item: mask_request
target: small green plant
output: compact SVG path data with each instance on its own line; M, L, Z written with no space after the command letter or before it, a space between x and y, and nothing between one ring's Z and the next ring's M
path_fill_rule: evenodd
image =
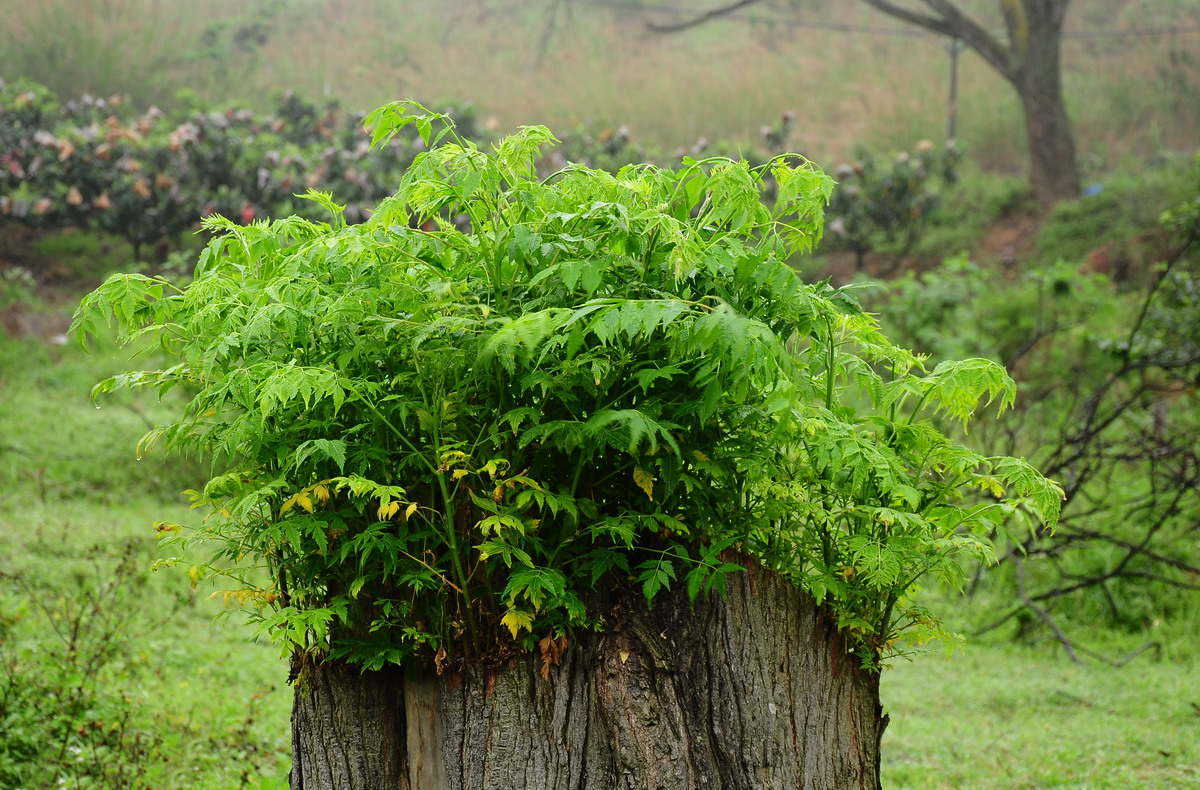
M80 571L64 586L0 570L0 578L17 593L0 601L0 739L0 785L16 787L51 787L56 779L63 783L85 781L101 786L141 787L149 763L157 757L160 739L135 724L136 706L124 692L111 686L112 665L121 662L131 636L131 597L136 596L146 578L134 570L138 554L132 541L111 556L99 546L88 551L90 567ZM23 620L34 620L43 632L37 640L30 639L28 626L20 629Z
M438 665L491 660L539 646L549 663L576 629L602 628L593 590L632 584L650 605L662 589L682 583L693 597L722 589L724 577L752 561L782 573L830 607L865 663L944 632L910 594L928 574L959 577L958 557L991 558L987 540L1015 518L1054 524L1060 490L1019 459L980 455L948 439L926 419L936 412L966 422L982 402L1011 403L1015 386L1000 366L982 359L948 363L926 372L920 358L889 343L849 290L803 283L785 261L816 243L833 182L802 158L780 155L759 168L725 158L686 159L678 171L631 165L614 174L573 165L539 179L534 164L554 138L544 127L526 127L485 151L459 136L447 118L405 101L369 115L376 145L410 124L430 146L366 223L349 226L329 194L307 195L333 215L328 223L292 218L241 225L216 216L205 222L215 234L187 285L138 274L115 275L82 302L74 330L84 337L115 317L123 343L152 335L179 361L165 368L116 375L94 389L192 387L195 394L176 421L152 430L141 443L214 455L219 472L190 499L209 514L195 530L162 523L162 534L218 546L211 562L189 568L193 580L215 573L235 580L227 599L245 605L262 628L299 657L344 659L371 668L418 659ZM770 209L761 201L768 177L775 196Z
M912 153L904 152L891 159L863 154L854 165L841 164L835 172L841 188L833 195L829 211L832 218L828 229L832 235L826 244L851 250L855 254L857 270L863 270L866 254L885 247L897 260L910 252L921 236L938 204L941 189L955 182L956 149L937 150L929 141L921 141Z

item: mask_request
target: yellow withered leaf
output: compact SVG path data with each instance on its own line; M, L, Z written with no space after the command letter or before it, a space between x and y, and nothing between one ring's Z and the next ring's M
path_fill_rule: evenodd
M415 502L411 502L408 506L405 511L404 516L404 520L408 521L411 517L418 509L418 504Z
M465 469L457 469L453 471L452 476L453 480L458 480L467 475L469 471Z
M382 501L377 513L380 520L385 521L390 519L399 511L401 504L399 501L389 501L391 502Z
M532 620L531 614L517 610L510 610L501 618L501 623L509 629L514 640L522 628L531 632Z
M321 484L319 484L310 489L320 503L324 504L329 500L330 496L328 488Z
M655 479L651 473L640 467L636 467L633 474L635 483L644 491L649 499L653 502L653 486Z

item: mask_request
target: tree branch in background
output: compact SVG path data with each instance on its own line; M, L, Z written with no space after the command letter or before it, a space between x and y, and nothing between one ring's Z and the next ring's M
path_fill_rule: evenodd
M1062 630L1050 616L1047 611L1037 606L1030 598L1026 591L1025 584L1023 560L1010 553L1010 557L1014 560L1015 565L1018 595L1028 609L1038 616L1051 630L1057 639L1064 647L1071 660L1077 664L1082 663L1075 652L1073 644Z
M761 2L761 0L738 0L730 4L713 8L687 20L675 23L663 24L648 22L647 25L649 30L660 33L670 33L682 31L729 15L739 10Z
M886 0L864 0L870 5L880 11L901 20L939 34L952 37L957 36L950 27L944 18L932 17L895 4Z
M987 62L1009 81L1013 81L1014 75L1013 51L1005 47L980 25L962 13L957 6L946 0L925 0L926 4L938 12L944 26L951 31L948 35L960 39L980 55ZM870 4L878 8L881 0L865 0Z

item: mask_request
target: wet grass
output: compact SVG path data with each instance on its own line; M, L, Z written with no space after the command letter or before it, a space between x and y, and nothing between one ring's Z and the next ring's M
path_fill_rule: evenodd
M883 698L892 719L883 739L883 787L888 788L1076 788L1080 790L1106 788L1200 788L1200 662L1180 649L1175 657L1156 657L1149 651L1121 668L1094 661L1080 667L1046 644L1031 648L995 642L977 642L949 661L930 655L910 663L901 661L883 676ZM1181 647L1197 648L1194 624L1176 624ZM1092 642L1123 641L1113 634L1092 633Z

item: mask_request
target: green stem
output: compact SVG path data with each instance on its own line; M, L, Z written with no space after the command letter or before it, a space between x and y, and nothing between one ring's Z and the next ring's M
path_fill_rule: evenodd
M833 333L832 320L827 317L826 322L828 333L827 358L827 375L825 399L825 406L827 410L832 410L835 370L835 352L836 348Z
M437 466L430 462L416 446L385 417L378 410L370 401L364 397L360 399L380 420L399 439L428 467L431 472L437 473Z

